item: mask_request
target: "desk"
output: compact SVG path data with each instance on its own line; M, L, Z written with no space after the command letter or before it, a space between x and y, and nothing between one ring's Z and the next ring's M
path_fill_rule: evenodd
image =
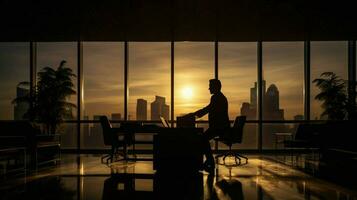
M188 171L197 172L201 166L203 162L203 147L204 143L203 138L203 128L161 128L159 134L154 135L154 150L153 154L154 160L153 166L155 170L159 170L164 171L168 170L171 171L177 169L180 171Z
M133 137L133 151L134 157L133 159L129 158L131 159L128 158L128 160L135 160L133 161L139 160L136 158L135 149L135 144L153 144L153 142L151 141L136 141L135 139L135 135L140 134L142 134L155 135L159 133L161 129L164 129L162 127L155 125L141 125L137 123L125 123L120 128L119 127L117 132L121 137L123 132L124 133L134 136ZM147 160L152 161L152 159L139 159L142 160Z
M203 132L203 128L164 128L157 126L147 125L142 126L138 124L126 124L120 128L121 133L126 133L134 135L138 133L143 134L150 134L154 136L152 144L153 144L153 165L154 169L169 169L171 170L176 167L182 169L188 168L187 170L194 169L192 170L197 170L197 168L201 167L203 160L203 141L202 136ZM133 149L135 155L135 145L136 141L134 141ZM138 160L135 156L133 160Z

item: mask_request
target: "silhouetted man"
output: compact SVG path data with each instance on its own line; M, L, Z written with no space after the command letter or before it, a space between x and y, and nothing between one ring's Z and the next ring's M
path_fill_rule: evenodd
M204 133L204 153L206 157L206 160L203 166L203 169L213 174L215 166L215 162L211 150L209 141L215 137L224 134L226 130L230 127L230 124L228 114L228 102L226 98L221 91L221 82L217 79L210 79L209 82L209 90L212 95L210 101L209 105L191 114L196 116L200 118L201 117L209 113L208 119L209 117L209 127Z

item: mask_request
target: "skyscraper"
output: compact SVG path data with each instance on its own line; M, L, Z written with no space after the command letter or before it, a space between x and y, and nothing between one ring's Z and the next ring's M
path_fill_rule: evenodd
M166 119L169 119L169 107L165 102L165 97L157 96L155 96L155 101L151 103L151 120L159 120L160 118L160 116L162 116Z
M20 120L24 119L23 117L25 113L26 113L29 108L29 104L26 102L19 102L21 103L16 103L14 106L14 120ZM23 97L29 94L29 89L25 88L24 88L17 86L16 89L16 98Z
M111 116L111 120L122 120L121 115L121 113L112 113Z
M147 120L147 101L143 99L137 99L136 115L136 119L139 120Z
M284 120L284 110L279 108L279 92L277 87L275 84L271 84L267 90L265 94L264 101L264 115L263 113L264 119L277 120Z
M264 79L262 83L263 97L263 117L264 119L275 120L284 120L284 110L280 109L279 100L279 91L276 85L274 84L270 85L266 91L266 82ZM250 88L250 103L244 102L243 103L241 109L241 115L243 115L247 116L247 119L256 119L257 107L257 82L255 82L253 88Z
M280 109L279 100L279 91L276 85L272 84L266 90L266 83L263 79L262 86L263 97L262 95L263 102L263 120L284 120L284 110ZM288 126L281 124L264 124L263 129L264 136L263 143L263 148L270 148L274 147L274 133L290 131ZM257 83L254 83L254 87L250 89L251 94L250 95L250 103L244 101L241 108L241 115L247 116L247 119L252 120L257 119L257 89Z
M257 95L258 91L257 86L257 82L255 82L253 88L250 88L250 105L253 110L253 108L256 109L257 107ZM266 82L264 79L262 82L262 88L263 94L265 93L266 89Z

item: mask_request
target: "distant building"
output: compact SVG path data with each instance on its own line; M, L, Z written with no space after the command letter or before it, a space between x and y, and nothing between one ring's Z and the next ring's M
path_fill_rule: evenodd
M136 115L136 119L139 120L147 120L147 101L143 99L137 99Z
M263 117L264 119L275 120L284 120L284 110L279 108L279 92L277 86L273 84L269 86L269 87L266 91L266 83L264 79L262 83L263 93ZM254 87L250 89L250 103L246 102L243 103L241 109L241 115L243 115L247 116L247 119L256 119L257 117L257 90L258 92L257 82L254 82Z
M112 113L111 116L111 120L118 120L118 121L122 120L121 113ZM112 126L115 127L120 127L120 123L112 123Z
M257 94L258 96L257 82L255 82L253 88L250 88L250 104L251 109L257 109ZM263 93L265 93L266 89L266 82L264 79L262 82Z
M155 96L155 101L151 103L151 120L157 120L161 119L158 117L162 116L166 119L169 119L169 107L165 102L165 97L157 96Z
M304 116L302 115L295 115L294 118L294 120L304 120Z
M266 83L263 79L262 86L263 97L262 95L263 102L263 119L268 120L284 120L284 110L280 108L279 95L279 91L276 85L271 84L266 91ZM274 148L274 133L283 132L291 132L291 128L283 124L267 124L269 123L263 125L263 131L264 135L263 140L263 148ZM246 115L248 120L256 120L257 116L258 106L257 99L258 89L256 81L254 87L250 89L250 103L244 102L241 107L241 115Z
M122 120L121 113L112 113L111 116L111 120Z
M279 93L278 89L275 84L271 84L273 85L270 85L265 94L264 99L264 110L263 115L264 119L275 120L284 120L284 110L279 108Z
M14 106L14 120L20 120L24 119L24 115L27 111L29 108L29 104L26 102L19 102L21 103L16 103ZM16 97L19 98L19 97L23 97L29 94L29 89L25 88L24 88L17 86L16 89Z
M252 108L251 104L247 102L244 102L242 103L241 112L240 111L241 115L246 115L244 116L248 117L246 118L251 120L256 119L256 110L257 112L256 108Z

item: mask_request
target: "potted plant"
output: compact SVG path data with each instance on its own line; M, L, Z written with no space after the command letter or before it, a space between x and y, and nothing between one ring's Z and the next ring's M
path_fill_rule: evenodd
M347 116L348 110L348 100L346 92L346 81L341 78L332 72L325 72L320 75L320 77L312 81L319 88L321 92L315 96L316 100L322 101L322 105L321 105L324 110L321 115L321 118L325 117L329 120L343 120Z
M72 109L77 107L68 101L70 96L76 94L72 80L75 75L70 68L65 66L66 62L64 59L56 69L49 67L44 67L41 71L37 73L37 77L38 81L36 86L33 89L33 95L29 94L22 97L18 97L12 101L16 103L26 102L30 105L28 110L23 117L33 122L38 121L42 123L43 125L42 129L45 134L55 134L64 118L72 118ZM30 85L30 82L22 82L18 85Z

